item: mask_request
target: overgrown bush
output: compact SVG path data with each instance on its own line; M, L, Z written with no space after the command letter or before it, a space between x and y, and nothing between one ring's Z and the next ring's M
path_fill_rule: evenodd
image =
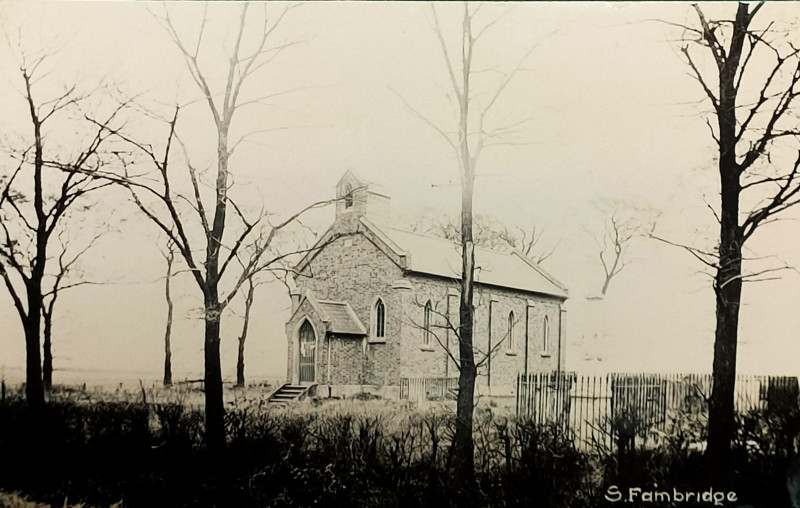
M505 465L499 477L507 487L497 494L507 495L508 504L514 506L591 506L590 498L594 495L591 471L593 467L587 455L576 448L574 436L564 425L554 423L538 424L529 419L519 419L500 426L500 440L503 444Z
M60 506L85 502L87 506L109 506L120 501L123 506L258 507L302 507L309 506L390 507L463 506L462 486L454 483L449 475L450 447L455 427L454 414L440 406L424 411L391 401L344 401L320 406L302 405L276 411L255 399L238 398L226 415L227 451L222 457L207 457L203 445L203 413L179 399L159 400L144 393L135 395L137 402L105 401L71 395L67 400L51 401L44 414L32 415L18 395L0 402L0 490L19 491L40 502ZM692 413L673 415L662 430L646 429L648 440L637 440L645 431L632 422L614 425L617 439L590 452L576 448L573 433L563 424L538 424L530 419L499 416L494 408L482 408L475 412L475 460L479 491L468 499L471 506L522 506L587 508L607 505L602 498L608 485L694 489L708 489L701 445L705 438L703 417ZM800 415L761 412L741 416L734 454L736 489L743 501L767 508L790 506L786 492L786 468L796 462Z
M737 416L737 433L733 445L733 468L737 487L747 499L763 498L767 492L773 506L789 506L787 484L796 479L797 473L792 473L798 454L798 438L800 438L800 411L794 409L784 414L778 414L772 411L753 411ZM793 506L800 501L796 499Z
M800 480L800 469L792 465L797 463L797 445L800 434L800 416L794 412L781 415L765 411L753 411L737 417L737 436L734 442L731 462L725 465L732 473L726 481L710 476L713 469L706 461L704 454L707 435L707 417L701 413L682 411L670 415L663 430L653 429L648 430L649 439L634 446L620 445L620 441L613 441L613 445L597 446L595 457L603 472L603 487L599 490L596 500L611 485L617 485L623 493L629 487L670 490L674 487L684 492L703 492L713 487L715 491L735 491L740 505L767 508L793 507L786 486L792 482L792 467L798 469L796 480ZM662 506L680 506L678 502Z

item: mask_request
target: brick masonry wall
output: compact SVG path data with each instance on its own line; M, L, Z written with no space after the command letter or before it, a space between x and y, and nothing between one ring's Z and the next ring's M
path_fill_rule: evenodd
M525 326L527 309L528 372L552 371L558 369L560 328L564 324L560 321L562 304L559 299L507 289L487 286L476 286L474 302L476 308L473 339L477 349L476 361L483 359L489 350L489 303L492 299L491 342L493 351L490 363L486 362L479 370L478 385L488 387L490 382L493 392L513 391L517 374L524 371L526 336ZM448 289L450 294L450 321L455 324L458 320L458 282L415 274L408 277L414 288L404 304L408 325L404 338L401 359L401 377L436 377L448 375L454 377L459 374L452 364L445 368L447 353L437 341L432 341L434 348L424 348L421 327L423 320L425 302L430 298L433 308L446 315ZM546 315L549 323L550 351L543 351L543 323ZM434 313L435 328L444 341L446 318ZM514 311L513 344L509 349L508 336L508 317L510 311ZM450 333L451 350L457 357L457 343ZM563 367L564 352L562 343L561 358Z
M370 333L364 352L360 338L343 338L334 340L331 350L331 379L351 380L360 377L359 384L398 384L401 317L400 294L392 289L393 281L402 278L402 270L362 234L352 233L356 226L355 217L343 217L335 226L335 232L341 235L326 246L305 268L304 275L297 278L297 287L312 293L317 300L347 301ZM385 340L376 340L372 335L373 308L379 296L383 300L386 312ZM321 343L318 352L318 381L324 382L319 373L325 373L327 368L327 343ZM352 358L355 354L364 359L360 373L351 372L356 364ZM289 365L294 364L293 351L290 347Z
M359 385L364 383L365 372L364 357L362 350L363 339L351 337L337 337L333 336L324 346L320 360L322 365L319 379L321 383L331 384ZM329 345L331 350L330 359L330 372L327 365L327 349ZM328 371L331 375L328 382Z
M400 364L401 377L456 377L458 374L454 364L448 360L448 356L443 344L449 344L450 349L456 356L457 344L454 334L448 330L448 319L447 296L448 290L456 287L445 280L410 275L406 278L411 284L411 289L405 290L402 303L404 323ZM433 311L431 317L431 337L429 346L424 343L424 307L430 299ZM457 298L455 304L451 303L449 323L457 323Z

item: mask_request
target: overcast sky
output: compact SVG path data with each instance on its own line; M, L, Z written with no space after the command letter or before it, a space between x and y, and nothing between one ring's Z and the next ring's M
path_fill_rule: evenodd
M639 239L630 245L630 264L614 281L601 311L586 308L582 298L599 290L602 274L595 237L601 235L610 202L644 220L658 216L656 233L675 242L713 246L714 221L706 203L717 204L714 149L702 116L708 109L698 84L689 77L679 49L680 30L655 20L694 23L690 4L558 3L485 4L476 18L479 25L505 14L488 30L474 58L483 72L474 85L487 91L533 47L488 121L495 126L530 118L518 138L524 145L495 147L480 159L474 209L509 224L544 230L543 243L556 249L543 266L570 288L567 368L583 368L586 330L602 329L604 336L592 367L613 370L710 371L714 320L714 296L702 266L683 250L651 240ZM446 130L455 130L455 111L447 98L448 78L433 29L430 4L418 3L310 2L290 11L276 33L278 41L299 41L247 83L245 97L290 91L237 117L233 135L264 129L286 128L251 138L235 156L232 164L241 197L280 216L316 200L333 197L335 183L347 168L385 187L399 216L451 214L459 208L458 170L448 145L405 106L402 99ZM160 278L163 268L156 231L116 195L109 194L96 214L115 212L116 233L106 236L81 265L87 277L110 284L82 287L65 294L58 310L54 340L56 368L108 370L156 379L160 370L165 309ZM174 45L151 13L163 10L161 4L126 2L4 2L0 8L0 22L13 41L20 32L26 49L58 48L43 94L76 79L85 83L101 79L153 105L188 101L199 96ZM745 285L742 312L740 370L757 373L796 373L799 356L800 275L786 270L780 280ZM261 288L247 350L247 370L252 377L284 376L286 361L284 327L289 302L282 285ZM173 359L176 377L194 376L202 370L202 324L196 311L201 299L192 281L180 279ZM752 256L774 256L775 263L800 266L800 224L792 220L768 226L752 238ZM1 52L0 130L27 134L15 57L6 43ZM8 377L18 376L24 363L24 344L20 322L5 291L0 291L0 367ZM224 78L219 58L233 30L241 3L210 3L206 68L217 82ZM208 165L215 154L211 119L201 103L193 103L179 127L197 162ZM239 317L229 313L223 326L223 376L233 379ZM192 38L205 3L182 3L168 6L182 34ZM461 9L458 3L437 5L445 37L455 45ZM770 4L758 15L763 19L795 20L800 4ZM309 219L320 232L331 222L333 211L328 210ZM707 6L711 13L732 13L736 4ZM156 138L159 132L141 124L139 134Z

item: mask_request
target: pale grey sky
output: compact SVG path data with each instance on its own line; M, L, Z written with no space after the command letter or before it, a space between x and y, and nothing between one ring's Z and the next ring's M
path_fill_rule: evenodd
M475 202L476 212L491 214L508 223L545 229L544 241L559 246L544 266L571 289L568 320L568 368L579 368L583 352L573 346L587 329L606 329L601 368L618 370L709 371L713 338L713 292L700 264L682 250L642 238L630 247L632 262L614 282L600 313L581 304L582 297L598 289L602 274L593 237L602 233L602 205L611 200L660 213L657 232L674 241L706 246L714 239L713 219L704 201L717 202L713 146L701 114L707 110L700 87L689 77L675 41L681 31L653 20L694 21L688 3L549 3L487 4L479 13L488 20L509 11L487 34L476 58L485 71L475 86L487 86L536 45L489 120L497 125L531 117L522 137L531 144L487 151L480 163ZM274 127L290 128L254 138L234 158L240 197L256 206L260 202L279 215L316 200L332 197L334 184L347 168L385 187L398 211L431 210L451 214L458 206L457 168L447 145L404 106L397 93L439 125L455 125L446 94L448 83L427 3L307 3L290 12L281 27L281 38L302 40L257 74L243 93L251 97L286 90L296 90L245 112L235 121L234 134ZM83 265L88 277L115 283L74 289L60 303L54 340L56 368L125 370L157 378L161 365L164 307L160 278L162 267L155 230L117 196L109 194L102 208L115 209L119 231L96 246ZM104 79L156 105L198 96L174 46L148 10L160 11L160 4L131 2L4 2L0 8L0 23L9 35L21 28L26 48L60 47L49 82L56 89L71 79ZM800 356L796 330L800 329L800 275L787 270L781 280L745 285L741 330L740 370L752 372L795 372ZM247 370L252 377L285 375L284 322L289 299L277 284L261 291L247 349ZM177 378L202 370L202 326L192 309L200 305L196 286L186 277L176 290L180 293L173 359ZM800 267L799 225L795 220L769 226L754 237L750 248L756 256L772 255ZM20 323L4 289L0 294L0 367L11 377L25 361ZM6 44L0 53L3 132L26 129L15 63ZM180 130L199 162L213 158L213 132L207 111L199 104L188 108ZM238 3L208 3L212 23L207 38L219 49L239 10ZM240 318L230 314L223 329L224 376L235 377L235 341ZM183 33L190 36L204 3L182 3L169 6ZM800 13L800 4L772 4L765 6L759 17L792 20ZM460 5L438 5L446 36L454 34L459 22ZM332 219L332 210L315 215L310 222L322 230ZM730 12L734 4L708 6L714 12ZM144 137L158 134L139 126Z

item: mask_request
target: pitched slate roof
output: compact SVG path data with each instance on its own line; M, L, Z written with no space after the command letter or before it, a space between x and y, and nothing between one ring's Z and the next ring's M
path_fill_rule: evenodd
M351 307L347 302L323 300L319 301L309 292L303 292L301 299L293 311L289 321L291 321L297 313L302 312L305 302L309 305L313 311L323 323L324 327L324 333L330 333L344 335L367 335L366 329Z
M413 272L451 278L460 279L461 267L461 250L459 245L448 240L383 225L379 226L366 217L361 216L355 232L365 235L403 270ZM475 274L475 282L566 299L568 292L564 285L545 271L534 262L519 252L504 253L476 247L475 252L476 269ZM312 260L324 250L326 243L335 239L337 235L336 221L317 241L295 268L300 273Z
M566 298L567 292L563 285L519 252L505 253L475 247L475 282ZM380 231L406 254L406 269L415 272L459 279L461 278L461 246L448 240L389 227L381 227ZM369 223L370 228L376 228L374 224Z
M326 301L322 300L317 302L325 315L321 317L328 323L328 331L335 334L366 335L366 329L354 312L349 303L337 301Z

